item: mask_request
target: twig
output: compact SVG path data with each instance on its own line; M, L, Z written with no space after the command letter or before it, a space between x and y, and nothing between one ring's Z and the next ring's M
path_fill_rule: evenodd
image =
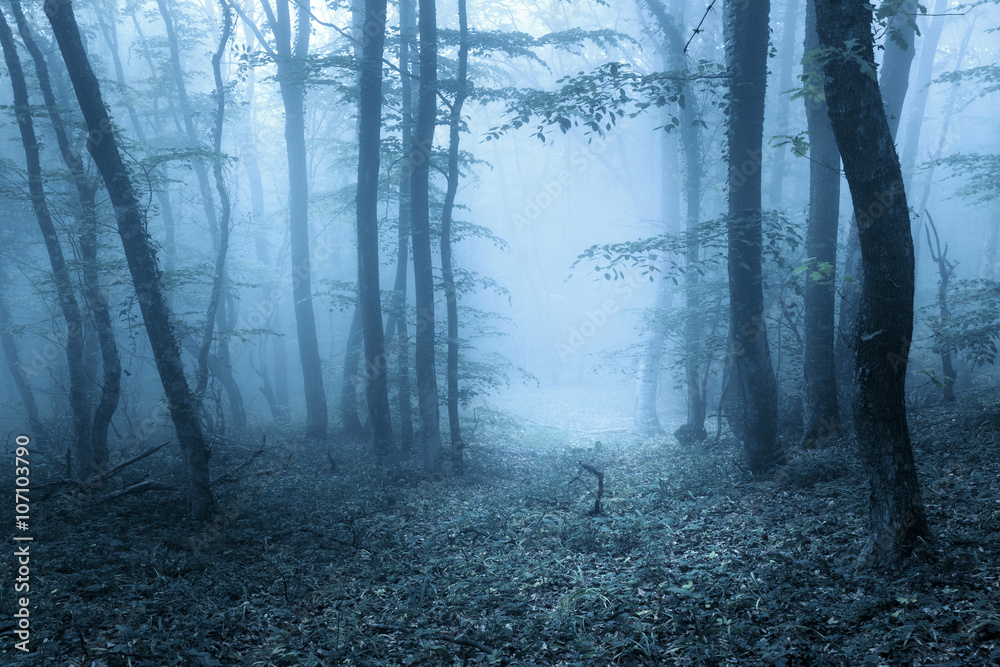
M697 26L694 30L691 36L685 45L682 53L686 53L690 44L693 40L695 36L701 32L701 28L708 15L714 6L716 0L711 0L713 1L709 4Z
M265 434L258 450L253 453L245 460L230 471L225 473L210 482L211 486L230 481L242 470L249 466L253 461L265 451L266 438Z
M157 446L156 446L93 477L84 481L80 481L72 479L63 479L41 485L37 487L39 490L46 489L53 489L49 493L43 494L42 499L44 500L50 497L55 489L66 486L75 487L75 490L80 491L96 486L117 474L129 466L149 456L171 443L169 441Z
M178 491L176 487L146 479L142 481L100 498L95 502L102 503L117 499L124 496L151 491Z

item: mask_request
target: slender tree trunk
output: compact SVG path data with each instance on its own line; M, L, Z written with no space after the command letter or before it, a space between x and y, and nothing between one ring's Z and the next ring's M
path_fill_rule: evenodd
M449 419L452 459L458 470L464 466L463 452L464 444L461 435L459 416L458 360L459 344L457 298L453 266L452 243L452 222L455 200L460 177L459 166L459 151L462 109L467 96L468 28L466 0L458 0L459 34L458 69L455 97L450 112L447 184L442 216L441 249L443 285L446 301L447 325L447 356L446 363L447 385L447 410Z
M822 89L822 73L816 63L809 61L804 67L807 92L804 97L809 136L810 197L806 236L806 255L810 260L804 292L804 353L803 362L805 401L805 419L802 446L812 447L836 435L841 430L837 388L835 349L836 337L835 301L837 241L839 222L840 180L840 156L830 122ZM820 47L817 33L814 0L807 0L804 49L806 53L816 52Z
M929 85L933 78L934 63L938 45L944 27L949 0L937 0L933 10L934 16L923 32L923 37L915 91L912 104L908 106L908 119L905 136L901 151L901 166L904 180L908 186L907 191L913 192L913 176L923 121L929 94Z
M56 230L47 204L42 177L39 148L32 120L27 86L11 30L5 16L0 12L0 40L12 86L15 112L26 161L29 191L32 207L42 233L53 274L61 311L67 326L65 350L69 373L71 407L73 426L73 440L72 449L77 461L76 477L84 481L97 471L92 439L92 428L87 377L84 361L84 323Z
M163 294L155 251L144 227L144 218L117 145L117 141L102 98L98 81L92 70L82 42L70 0L46 0L45 9L62 54L89 132L88 148L103 179L116 214L118 229L153 353L183 453L188 489L188 513L193 519L202 521L208 518L213 507L208 466L209 450L196 415L193 398L184 375L179 349L171 327L169 312Z
M352 317L348 336L345 347L340 401L341 405L341 418L344 432L348 434L358 434L363 433L365 429L358 412L357 399L357 385L363 339L363 327L360 307L356 306Z
M228 349L229 324L223 292L227 283L225 264L228 247L230 204L222 177L221 162L221 126L225 111L224 85L221 78L221 49L217 65L213 57L213 70L220 69L215 74L217 100L215 117L216 123L215 158L213 168L223 218L220 223L206 165L200 158L192 159L192 166L197 178L203 208L216 252L216 266L206 320L205 332L199 348L198 385L195 394L201 402L207 384L208 358L216 329L220 332L217 344L219 363L214 365L220 372L219 378L229 399L231 416L236 429L241 430L245 424L242 395L232 373L230 353ZM164 22L172 72L177 92L177 102L190 148L195 149L199 144L192 106L187 93L174 18L165 0L156 0ZM228 27L223 36L227 43L232 31L231 17L225 22ZM224 4L223 13L231 11L228 4Z
M727 24L727 57L731 77L728 138L729 179L728 252L733 385L740 404L739 429L748 466L755 475L765 474L782 459L777 422L777 385L771 361L764 315L762 268L761 164L768 39L769 0L758 0L748 3L729 0Z
M830 117L851 192L866 278L862 287L859 309L854 402L854 422L863 461L868 471L870 491L870 538L860 557L859 565L891 565L928 532L906 420L905 389L907 362L913 326L914 263L909 217L901 171L881 93L875 80L871 6L861 0L816 0L817 28L822 46L840 52L824 64L826 96Z
M419 0L420 85L417 114L412 143L405 165L411 172L412 230L414 273L417 318L416 325L416 369L421 441L426 471L433 472L440 470L442 465L438 396L435 357L434 281L432 264L429 199L429 169L436 118L437 66L437 33L435 0Z
M300 358L303 374L306 409L306 438L324 440L327 434L328 416L312 297L308 217L308 171L305 135L305 81L310 29L309 0L298 0L296 40L293 46L289 0L276 0L276 15L267 15L274 34L277 54L277 76L285 113L285 134L289 181L289 220L293 285L293 301Z
M398 408L400 421L400 446L402 452L409 453L413 440L413 428L409 370L409 338L406 318L409 242L412 224L411 185L411 170L404 165L400 170L397 259L393 293L393 306L387 319L386 336L392 336L396 331L397 343ZM413 0L399 0L400 28L399 62L401 71L401 144L406 151L412 142L412 89L410 69L411 55L410 47L415 41L416 27Z
M387 456L393 445L392 423L387 390L387 364L383 329L379 275L378 200L382 98L382 60L384 51L386 0L366 0L360 77L359 112L359 154L357 195L356 199L357 213L359 306L362 322L365 358L365 386L369 417L369 428L377 458L381 461Z
M684 330L685 362L685 377L687 401L687 422L673 434L681 441L704 440L707 436L705 425L707 410L707 387L699 360L702 355L703 318L699 268L700 262L700 224L703 175L702 154L701 113L698 98L690 83L686 82L681 86L686 103L679 111L681 123L680 136L685 168L684 187L686 207L685 224L686 241L684 283L686 310ZM647 0L647 4L657 21L664 35L673 69L681 73L689 70L685 49L685 40L675 21L666 11L658 0Z
M777 107L775 123L779 133L784 131L788 124L790 101L787 91L791 90L793 86L794 53L796 41L800 0L786 0L783 16L783 27L781 41L781 58ZM771 208L780 208L784 207L783 196L783 184L785 172L785 164L788 150L785 144L774 149L774 155L771 167L770 180L768 191L768 203Z
M22 39L33 60L37 78L61 154L72 175L77 190L80 207L78 218L80 229L79 243L83 269L84 296L96 333L101 356L102 372L101 395L94 412L91 435L95 471L101 470L108 460L108 429L119 402L121 386L121 365L108 303L98 283L98 223L95 203L96 185L84 171L82 159L72 150L51 83L48 66L41 50L35 40L19 2L15 0L10 4Z
M937 229L928 211L927 213L928 223L925 229L931 259L937 264L939 271L938 298L940 325L943 330L948 328L950 321L950 311L948 305L948 288L951 276L957 263L947 260L948 244L942 248ZM942 363L942 398L945 403L951 403L955 401L954 387L956 377L952 359L952 349L943 346L939 351ZM931 231L934 235L934 243L931 239Z

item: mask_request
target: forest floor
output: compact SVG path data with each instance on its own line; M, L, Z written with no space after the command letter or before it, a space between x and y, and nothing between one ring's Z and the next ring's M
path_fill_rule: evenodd
M380 474L360 445L333 441L329 455L271 432L262 453L233 480L216 486L218 517L209 527L187 525L179 492L150 492L105 502L57 496L33 503L31 655L13 651L13 557L0 561L1 661L5 665L525 665L1000 665L1000 410L996 402L911 412L914 443L933 537L896 571L875 573L854 570L866 526L864 480L849 438L812 452L792 450L789 464L764 481L744 473L732 443L681 449L671 437L644 441L613 429L623 415L600 421L593 412L567 416L528 397L535 414L517 423L499 410L480 411L464 474L422 475L418 457ZM114 489L151 477L178 485L176 454L167 448L134 465L107 484ZM221 475L257 450L255 442L218 444L212 461ZM592 516L596 478L582 463L604 472L603 512ZM55 463L33 469L33 483L59 478Z

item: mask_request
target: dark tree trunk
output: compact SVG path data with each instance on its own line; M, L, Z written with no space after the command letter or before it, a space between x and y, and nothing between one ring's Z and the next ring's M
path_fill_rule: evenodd
M298 5L296 40L293 46L289 0L277 0L275 16L265 7L275 40L277 56L277 76L285 113L285 133L289 183L289 217L294 309L300 358L303 374L306 409L306 438L324 440L327 434L328 415L312 298L308 218L308 173L305 134L305 81L310 27L309 0L299 0Z
M193 398L184 375L179 349L171 327L169 312L163 294L155 251L144 227L143 215L121 156L102 97L98 81L91 68L80 35L70 0L46 0L45 9L62 54L89 132L88 148L103 179L116 214L118 229L157 367L183 454L188 488L188 513L195 520L207 520L213 507L208 466L209 450L196 415Z
M816 0L817 28L822 46L840 52L824 64L826 100L852 197L866 279L860 295L853 413L855 427L864 464L868 470L870 491L870 536L858 565L891 565L928 532L910 441L905 408L905 380L913 323L914 265L909 216L900 167L881 94L874 76L874 49L871 6L861 0ZM859 68L859 58L868 68Z
M730 321L732 384L739 402L738 433L742 439L747 464L755 475L765 474L782 459L777 429L777 385L772 365L764 316L762 269L761 161L767 61L769 0L740 1L728 0L727 51L729 71L731 75L728 138L729 184L728 233L728 265L730 300Z
M805 401L804 431L802 441L803 447L812 447L836 435L841 429L837 389L835 349L836 337L835 302L837 241L839 221L840 177L840 156L829 119L822 89L822 73L814 62L806 61L804 74L807 90L804 96L809 136L810 197L806 236L806 255L810 260L804 292L804 355L803 362ZM820 49L816 27L814 0L807 0L804 49L807 54Z
M405 165L411 172L412 232L416 304L416 369L421 441L426 471L433 472L441 469L442 460L435 350L434 281L432 263L429 198L429 168L436 118L437 70L437 36L435 0L419 0L420 86L418 98L418 107L412 142Z
M83 282L85 301L96 333L101 355L102 372L101 395L94 412L91 438L95 472L104 467L108 460L108 433L110 424L119 402L121 386L121 366L108 303L98 283L98 224L95 200L97 184L84 172L82 159L72 150L51 83L45 57L36 42L18 1L14 0L11 5L21 37L33 60L39 85L61 154L72 175L79 199L80 250L83 267Z
M52 270L60 307L67 326L65 348L69 374L73 434L72 449L77 461L76 477L84 481L97 471L92 439L92 427L87 376L84 361L84 323L56 230L47 204L42 177L39 148L32 120L27 86L11 30L6 18L0 12L0 39L11 82L15 112L26 161L29 191L32 207L42 234Z
M353 314L345 347L340 401L341 405L341 419L344 432L348 434L362 434L365 429L358 413L357 396L357 388L363 338L362 316L360 311L360 307L356 306Z
M909 75L914 53L916 3L906 0L900 4L886 31L882 66L878 76L878 82L891 136L895 140L909 83ZM853 391L854 384L850 380L855 363L854 357L857 346L857 328L860 291L866 278L859 245L860 240L856 230L856 220L851 221L845 267L846 274L852 276L854 284L845 287L841 304L840 324L844 340L840 346L839 376L838 381L842 389Z
M442 216L441 249L443 285L446 301L447 325L447 353L446 366L447 388L447 409L449 421L452 456L453 462L460 470L464 464L463 452L464 446L461 435L459 416L458 359L459 346L457 297L454 276L452 252L452 219L460 174L458 165L462 109L467 96L468 28L466 0L458 0L459 34L458 69L455 97L450 112L447 184Z
M386 0L365 0L364 34L359 85L359 154L356 204L357 212L359 307L361 313L365 358L365 386L369 417L369 428L377 458L381 461L390 451L393 445L392 423L387 390L387 369L379 281L378 188L380 156L382 94L382 60L384 51Z

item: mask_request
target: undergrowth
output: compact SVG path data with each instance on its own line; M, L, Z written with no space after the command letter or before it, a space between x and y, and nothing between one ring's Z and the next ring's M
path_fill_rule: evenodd
M933 537L899 569L880 573L855 571L866 518L864 479L848 437L824 449L792 453L788 465L764 481L744 474L731 444L682 450L671 440L639 440L623 433L597 439L540 429L522 430L510 422L477 435L464 475L422 476L415 456L378 473L360 446L334 442L329 452L309 449L271 434L272 445L236 480L217 487L217 519L205 528L185 523L180 494L153 492L100 504L65 496L34 504L32 656L16 655L12 643L13 585L0 586L5 664L86 665L722 665L968 665L1000 662L1000 493L996 412L943 410L911 416L914 442ZM123 486L149 474L181 483L173 453L165 448L124 475ZM213 464L232 467L255 448L218 444ZM595 479L580 463L604 472L603 514L592 515ZM13 581L12 558L0 564L0 582ZM55 468L34 473L57 478Z

